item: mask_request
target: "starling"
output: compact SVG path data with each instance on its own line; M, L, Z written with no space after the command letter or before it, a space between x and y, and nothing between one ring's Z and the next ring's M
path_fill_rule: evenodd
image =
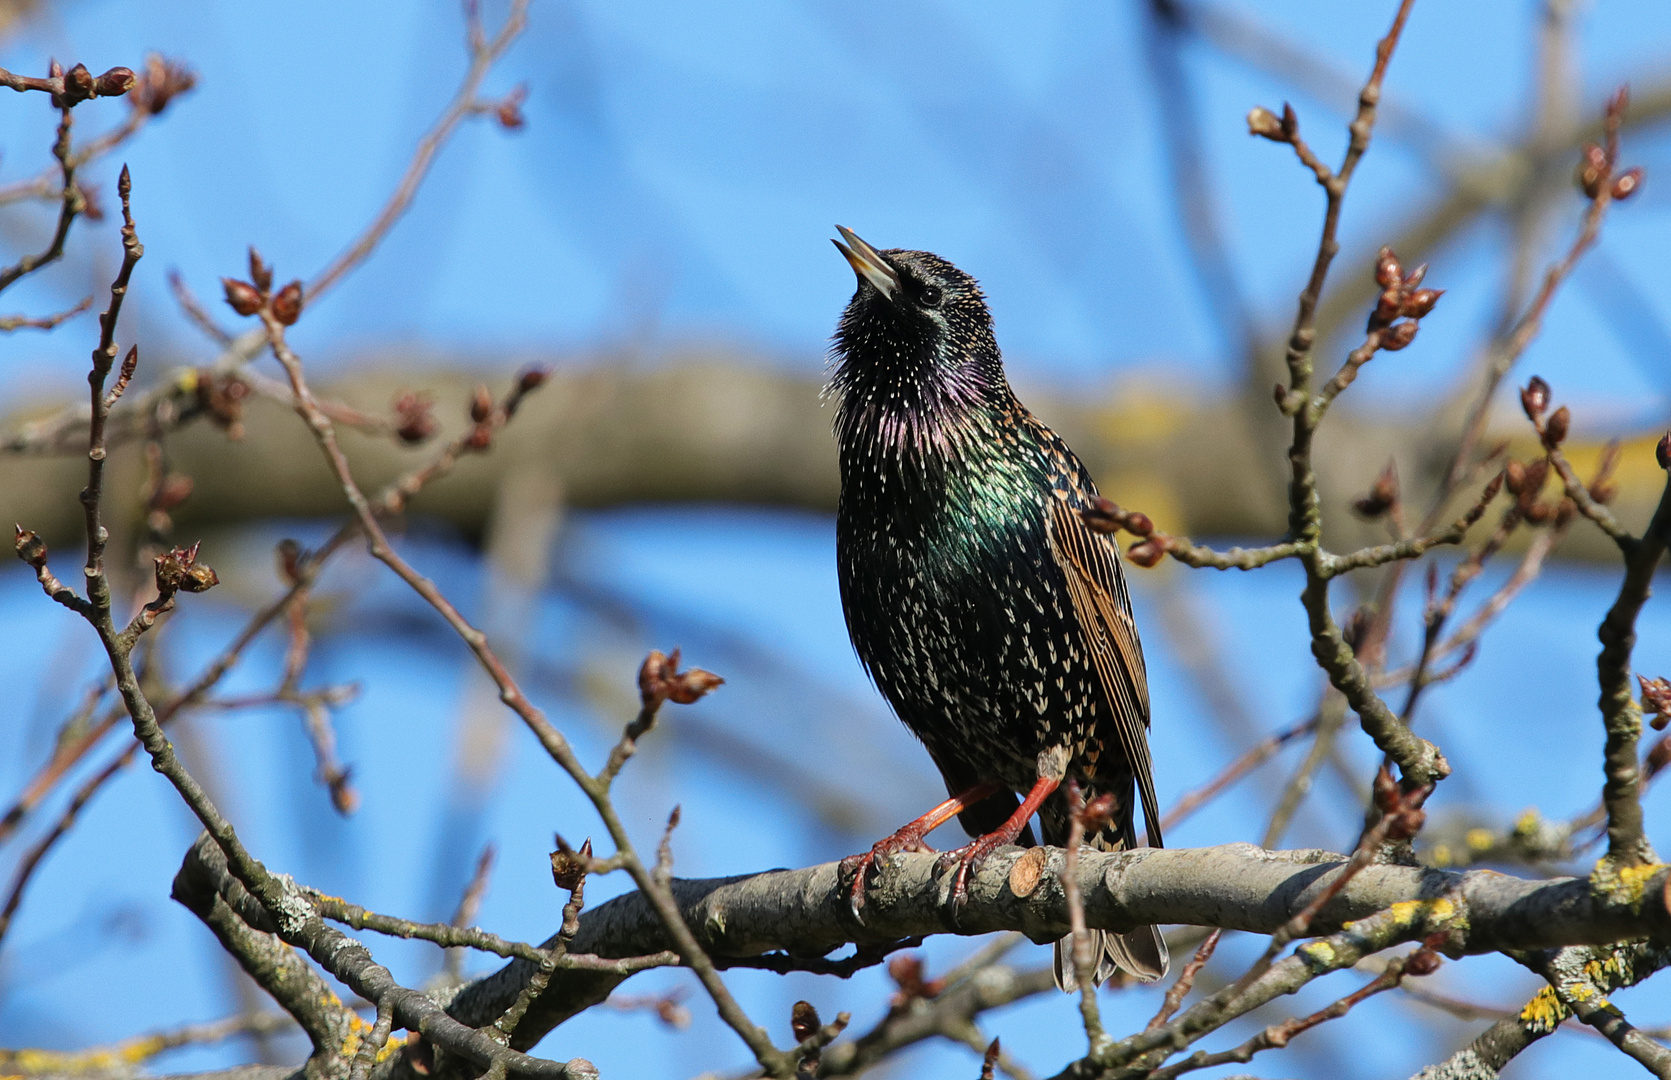
M864 667L906 726L920 739L945 780L949 799L843 865L858 916L873 864L899 850L925 850L924 835L955 815L975 841L942 859L954 872L950 902L962 903L970 870L1004 844L1034 844L1030 820L1037 813L1044 842L1062 846L1069 835L1068 780L1088 799L1109 793L1116 803L1112 819L1088 841L1104 851L1135 847L1133 787L1142 804L1149 846L1162 846L1147 738L1149 707L1145 668L1116 543L1086 527L1081 515L1098 493L1084 466L1064 442L1021 404L1007 383L984 296L975 280L934 253L877 249L838 225L845 242L835 241L859 280L834 336L831 394L839 400L836 422L842 482L836 535L840 590L850 638ZM1095 978L1099 984L1118 967L1147 982L1164 976L1169 955L1155 927L1102 935ZM1066 990L1074 984L1070 937L1056 943L1056 981Z

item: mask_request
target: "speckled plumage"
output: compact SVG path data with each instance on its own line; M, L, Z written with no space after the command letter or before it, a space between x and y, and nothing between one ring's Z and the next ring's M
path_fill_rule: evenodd
M901 719L924 744L954 794L988 780L1006 789L959 815L972 836L991 832L1003 824L1051 761L1091 797L1107 792L1119 806L1098 847L1134 846L1134 785L1144 808L1151 845L1161 844L1146 737L1149 715L1146 675L1116 545L1085 527L1078 514L1097 491L1072 449L1021 405L1006 381L984 296L973 279L934 254L895 249L879 253L900 279L891 297L863 277L834 335L834 379L842 483L836 540L840 586L849 633L861 661ZM1061 845L1067 838L1066 803L1059 791L1039 811L1045 842ZM1122 961L1121 941L1110 941L1111 958Z

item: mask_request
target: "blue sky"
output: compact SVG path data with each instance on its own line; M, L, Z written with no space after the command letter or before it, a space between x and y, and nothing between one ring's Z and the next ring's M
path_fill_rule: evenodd
M669 351L720 344L794 371L816 372L852 276L826 242L838 220L880 245L936 249L983 279L1016 382L1087 395L1139 374L1197 394L1220 392L1236 365L1193 276L1172 204L1139 4L616 4L535 0L529 31L486 85L494 93L528 82L525 130L466 125L385 247L297 326L293 340L311 365L330 372L371 351L430 364L443 355L500 371L536 353L569 363L652 362ZM595 762L617 729L642 650L675 644L731 680L715 698L669 718L623 781L630 820L646 844L679 802L678 870L694 876L809 863L853 851L934 799L938 780L852 661L838 610L828 518L733 508L629 508L574 515L559 544L559 567L608 606L552 591L540 601L523 670L532 691ZM169 300L163 271L174 266L206 298L255 242L285 277L311 275L376 211L462 71L461 19L449 3L159 4L82 1L0 45L0 65L32 72L49 53L99 70L158 49L195 67L201 85L126 150L146 252L127 329L160 366L209 356ZM376 908L439 918L480 841L501 851L481 922L500 933L537 939L556 925L558 903L542 863L554 828L573 838L597 830L569 786L518 731L479 816L448 806L450 754L473 679L466 656L414 600L356 555L326 585L337 607L307 682L363 682L339 727L366 803L352 820L336 818L316 785L295 716L275 710L199 719L196 753L221 781L229 813L269 864ZM212 941L166 890L194 826L157 777L137 768L112 785L46 865L0 957L0 1044L80 1045L225 1014L232 1006ZM1560 567L1515 606L1468 676L1433 693L1422 719L1459 768L1432 803L1436 815L1478 805L1566 816L1588 807L1600 784L1592 635L1617 580L1610 568ZM1312 706L1318 687L1288 569L1233 575L1140 573L1137 602L1154 671L1155 751L1163 803L1205 780L1242 748L1213 718L1158 628L1159 588L1181 589L1201 611L1263 729L1285 727ZM1199 45L1184 51L1234 267L1262 325L1284 323L1313 249L1322 199L1285 149L1245 135L1246 109L1292 98L1318 151L1338 156L1348 99L1316 100ZM1628 428L1665 422L1671 379L1654 320L1671 311L1671 197L1659 193L1667 140L1644 135L1624 155L1650 168L1647 188L1611 220L1599 253L1640 292L1648 316L1626 328L1604 302L1615 278L1587 268L1560 298L1521 371L1544 374L1587 423ZM1537 4L1418 5L1387 90L1463 146L1485 152L1523 122ZM0 789L13 790L41 759L91 660L91 638L15 569L0 576L0 620L13 650L0 690ZM1415 347L1371 364L1347 401L1414 411L1458 376L1491 312L1499 237L1487 224L1436 260L1428 283L1451 290ZM610 1076L684 1076L745 1064L741 1048L694 994L692 1030L671 1033L643 1015L596 1011L557 1032L545 1052L594 1057ZM1293 1060L1255 1064L1256 1074L1332 1076L1367 1044L1386 1075L1413 1070L1466 1030L1390 998L1306 1037ZM1621 78L1671 72L1671 7L1642 0L1584 10L1575 58L1588 110ZM1387 138L1371 151L1347 206L1345 250L1371 245L1438 190L1433 147ZM320 536L325 524L286 522L258 530L217 561L246 580L191 605L176 624L169 662L190 672L240 623L239 597L267 595L267 546L280 535ZM1392 5L1316 2L1237 8L1360 80ZM62 395L83 378L91 318L52 335L0 337L0 404ZM732 980L781 1041L797 996L866 1025L885 1005L885 981L874 971L850 981L740 974ZM1036 1070L1053 1070L1079 1048L1074 1010L1054 996L994 1016L989 1027ZM63 307L89 292L88 256L107 278L116 238L109 222L78 231L67 264L6 292L4 310ZM0 184L33 173L52 120L36 95L0 97ZM1272 793L1255 781L1169 836L1178 845L1257 839ZM473 612L481 611L482 569L456 537L420 526L403 542ZM727 738L797 764L859 818L841 823L785 795L786 782L738 767ZM1527 1054L1519 1078L1624 1067L1600 1040L1563 1034ZM1500 958L1448 965L1438 981L1454 991L1513 1006L1533 984ZM1328 779L1290 837L1295 844L1349 845L1352 806ZM1671 616L1650 604L1641 627L1640 670L1671 671ZM933 1046L913 1057L909 1076L967 1078L974 1059L962 1048ZM420 983L435 967L427 946L374 942L403 980ZM269 688L282 660L269 641L227 692ZM1671 995L1651 985L1619 1000L1644 1025L1671 1014ZM1116 1026L1141 1026L1155 995L1107 997ZM4 250L40 234L37 218L0 217ZM1303 1009L1347 992L1360 978L1341 975L1293 1003ZM235 1049L176 1054L168 1069L211 1067ZM1665 791L1649 796L1650 829L1665 847ZM974 945L939 939L926 950L941 965ZM1563 244L1581 208L1575 195L1550 234ZM689 984L682 973L654 973L628 990ZM91 126L117 119L120 104L78 109ZM1373 755L1355 732L1346 753L1365 773ZM1227 944L1225 970L1255 943Z

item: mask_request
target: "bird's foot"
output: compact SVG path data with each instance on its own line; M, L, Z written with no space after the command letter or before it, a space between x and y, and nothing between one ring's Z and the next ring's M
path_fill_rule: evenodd
M935 852L924 840L925 831L918 822L912 822L873 845L869 851L844 858L839 865L839 879L843 884L851 882L850 905L854 918L862 922L862 910L866 901L867 880L878 862L886 860L897 852Z
M944 853L936 862L935 871L937 875L952 871L953 875L947 899L954 921L959 910L967 903L969 878L995 852L1014 843L1018 834L1004 828L976 839L964 847Z

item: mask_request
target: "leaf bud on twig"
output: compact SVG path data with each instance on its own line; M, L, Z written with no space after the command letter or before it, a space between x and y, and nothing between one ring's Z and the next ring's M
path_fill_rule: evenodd
M1383 289L1396 290L1402 285L1401 268L1396 255L1389 246L1384 246L1378 251L1375 273L1375 280Z
M469 408L469 415L472 422L479 424L484 423L492 414L494 402L491 392L485 384L478 384L474 390Z
M1656 445L1655 453L1657 463L1662 470L1671 470L1671 431L1668 431Z
M1000 1038L995 1037L987 1048L983 1058L980 1080L995 1080L996 1067L1001 1054L1001 1045Z
M160 596L167 597L178 591L193 593L204 592L218 584L218 577L212 568L196 562L200 546L200 541L189 548L176 547L155 557L155 582Z
M72 106L93 97L95 93L95 80L84 64L78 63L62 76L64 91L60 100L62 105Z
M1249 134L1278 142L1290 142L1290 136L1284 129L1282 122L1273 112L1261 106L1256 106L1249 111L1246 118Z
M1539 420L1547 408L1550 395L1550 387L1541 377L1533 376L1529 383L1521 392L1521 400L1526 416L1535 423Z
M1419 289L1408 294L1403 301L1401 312L1406 317L1419 320L1429 314L1443 294L1445 290Z
M243 316L253 315L260 310L262 303L262 295L251 285L243 281L227 277L222 279L226 300L236 313Z
M121 96L129 92L137 82L137 77L131 69L118 66L108 70L95 80L94 91L97 96L106 97L114 97Z
M1404 276L1400 287L1406 292L1416 290L1425 278L1430 265L1424 262Z
M1561 444L1567 436L1570 424L1570 411L1567 406L1562 406L1549 416L1545 424L1542 439L1543 445L1548 449L1553 449Z
M1442 958L1434 949L1425 946L1408 955L1403 964L1403 975L1420 977L1430 975L1436 972L1442 964Z
M1382 350L1392 352L1400 351L1412 343L1416 337L1419 329L1419 324L1413 320L1405 320L1395 324L1383 333L1380 346Z
M1583 148L1581 161L1577 169L1575 177L1576 183L1586 196L1594 200L1600 192L1602 182L1607 178L1610 168L1606 155L1600 146L1590 143Z
M1165 555L1165 549L1155 538L1151 537L1131 546L1127 552L1127 556L1135 565L1145 568L1151 568L1157 565Z
M681 650L675 649L670 656L652 649L641 667L639 681L642 703L647 707L666 701L689 705L724 683L721 677L699 668L692 668L682 672L678 671Z
M1525 468L1519 460L1510 460L1503 469L1504 485L1512 494L1519 495L1525 486L1526 475Z
M809 1002L802 1000L793 1004L791 1019L793 1037L797 1043L803 1042L817 1034L822 1025L819 1015L815 1007Z
M282 288L271 300L271 311L274 319L282 325L287 326L293 325L299 318L303 305L303 294L302 285L299 280L294 280Z
M1387 512L1399 499L1400 491L1399 480L1395 460L1389 460L1369 493L1356 500L1352 504L1356 512L1367 519L1373 520Z
M1616 178L1611 189L1610 196L1614 201L1622 201L1632 196L1640 187L1645 175L1643 167L1637 166L1627 170Z
M433 399L426 395L403 389L395 398L392 407L395 414L396 434L399 439L408 444L422 443L435 434L438 424L432 414Z
M579 887L590 869L592 858L592 845L589 836L576 852L559 835L556 839L558 850L549 855L553 880L557 887L571 893Z
M248 258L250 277L256 288L263 294L270 293L272 285L272 269L264 261L255 247L251 244L248 249Z
M35 532L25 529L20 525L16 525L15 551L20 559L36 569L45 565L48 553L46 544Z

